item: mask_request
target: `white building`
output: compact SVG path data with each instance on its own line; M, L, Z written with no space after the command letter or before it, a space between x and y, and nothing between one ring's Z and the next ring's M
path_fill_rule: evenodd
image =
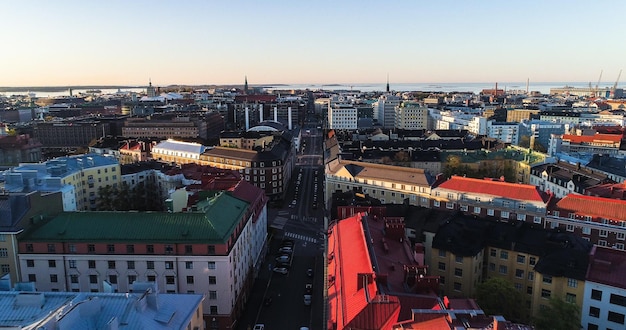
M492 138L495 138L506 143L509 143L515 145L519 144L520 123L505 123L501 122L489 121L487 124L487 135Z
M403 102L395 108L395 128L399 129L410 130L427 130L428 108L422 104L415 102L407 102Z
M597 246L594 246L590 255L589 267L585 284L584 295L582 310L582 327L589 330L625 329L626 325L626 284L623 280L626 273L626 252Z
M328 119L329 129L334 129L357 130L358 112L356 107L349 103L342 103L342 100L338 100L338 102L330 102L328 108Z
M389 94L386 94L379 97L378 101L372 104L373 108L373 113L374 119L377 119L379 124L381 124L385 128L393 128L395 124L395 108L400 105L401 98L397 96Z

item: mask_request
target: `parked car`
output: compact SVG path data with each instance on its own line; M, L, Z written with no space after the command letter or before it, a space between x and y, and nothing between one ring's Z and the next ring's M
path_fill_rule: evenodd
M255 330L264 330L264 324L255 324L254 329Z
M312 296L310 295L305 294L304 297L303 302L304 300L304 305L306 306L310 306L312 301Z
M309 277L313 277L313 270L312 268L308 268L307 271L307 276Z
M280 253L292 253L293 251L292 247L284 246L286 247L281 247L279 250Z
M312 284L306 284L305 287L305 295L312 295Z
M285 275L288 273L288 269L284 267L276 267L272 269L274 270L273 271L277 273L279 273Z

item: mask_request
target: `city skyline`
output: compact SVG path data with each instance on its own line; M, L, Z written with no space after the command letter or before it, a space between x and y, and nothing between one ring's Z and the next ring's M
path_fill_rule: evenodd
M320 1L303 3L283 1L262 2L244 1L216 2L194 1L157 3L146 1L83 2L67 0L54 2L38 1L5 1L0 6L6 17L1 23L5 51L0 53L0 86L137 85L145 85L149 79L157 85L241 84L247 75L249 84L292 84L369 83L385 81L387 77L394 83L435 83L521 81L547 82L558 81L587 82L613 86L623 65L621 50L615 40L621 30L620 15L626 7L626 3L605 1L593 3L579 1L525 2L521 4L485 0L479 3L447 1L429 2Z

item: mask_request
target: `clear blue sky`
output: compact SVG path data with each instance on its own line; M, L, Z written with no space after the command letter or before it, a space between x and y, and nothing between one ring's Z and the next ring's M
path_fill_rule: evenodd
M603 69L603 85L613 85L621 68L626 68L626 43L622 40L626 29L626 1L539 1L453 0L421 1L416 0L290 1L216 1L169 1L117 0L95 1L7 0L0 2L0 30L0 86L20 86L112 84L145 85L150 77L154 85L183 84L241 84L247 74L249 84L278 83L379 83L388 77L394 83L483 82L525 82L527 78L536 82L596 82Z

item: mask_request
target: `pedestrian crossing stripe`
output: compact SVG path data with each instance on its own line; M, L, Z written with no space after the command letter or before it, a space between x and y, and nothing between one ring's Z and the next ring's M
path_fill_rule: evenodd
M317 243L318 240L315 238L307 236L289 232L285 232L285 236L295 239L301 240L314 243Z

